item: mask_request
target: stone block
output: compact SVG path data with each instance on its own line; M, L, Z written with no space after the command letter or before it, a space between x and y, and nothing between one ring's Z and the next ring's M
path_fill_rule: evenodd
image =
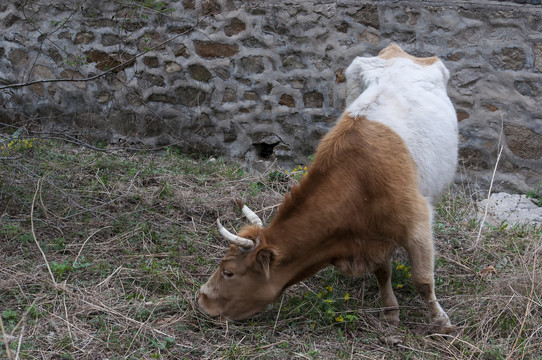
M470 117L470 115L465 111L461 110L457 110L456 113L458 122L460 122Z
M511 46L513 47L506 47L497 52L494 53L491 59L489 59L490 64L494 66L496 69L513 70L519 70L523 69L526 61L526 55L523 49L519 47Z
M153 93L148 97L148 101L153 102L160 102L174 104L176 103L176 101L175 97L165 94Z
M198 64L192 64L188 66L188 70L193 79L203 82L207 82L212 78L212 74L209 72L205 66Z
M538 72L542 72L542 42L540 42L535 44L533 50L535 59L534 63L535 67Z
M21 18L12 13L10 13L4 18L3 22L6 29L10 27L15 23L20 20L21 20Z
M101 40L102 38L102 45L107 46L113 46L117 45L121 43L121 40L119 36L115 34L103 34Z
M120 110L112 110L108 118L111 128L119 134L123 136L133 136L137 135L138 131L138 127L136 114L132 111L128 111L124 109Z
M177 57L181 56L185 58L189 58L191 55L189 51L185 45L182 44L174 50L174 55Z
M180 86L175 89L175 94L177 97L179 103L185 106L192 107L196 107L202 104L206 100L207 94L206 92L200 89L194 87L186 86Z
M161 134L163 130L163 126L161 120L154 115L148 114L147 114L144 119L144 123L140 132L140 136L141 135L148 137L155 137Z
M165 63L165 69L166 73L171 73L180 72L182 69L182 67L177 63L173 61L172 61Z
M298 69L303 69L307 68L307 66L303 61L301 55L298 53L288 53L290 54L285 54L281 55L282 65L285 69L289 70Z
M164 77L159 75L156 75L148 73L143 73L139 76L138 85L139 85L143 88L162 87L166 86L165 85Z
M29 56L28 52L22 49L12 49L8 54L8 58L14 67L24 67L28 66L29 62Z
M517 156L524 159L540 159L542 156L542 135L524 126L516 126L508 125L504 127L504 133L506 136L506 141L510 150Z
M262 56L252 56L248 57L245 57L241 59L241 68L245 71L251 73L262 73L265 69L263 58Z
M251 37L242 41L243 45L243 46L251 48L266 48L267 46L261 41L255 37Z
M236 44L233 45L213 42L198 41L194 41L195 50L198 55L204 58L232 57L237 54L239 50L239 46Z
M72 38L72 33L69 31L65 31L58 34L58 39L62 39L71 40Z
M166 46L164 43L164 39L161 33L157 32L153 32L151 33L147 33L139 39L138 44L138 49L141 51L146 51L152 49L155 51L165 50Z
M83 76L80 72L68 69L67 70L63 70L60 74L61 79L62 78L77 79L81 79L84 77ZM75 82L71 82L72 85L79 89L86 89L87 85L87 83L83 81L79 81Z
M244 22L237 18L233 18L228 25L224 27L224 33L229 37L233 36L238 34L246 29L246 26Z
M283 105L291 108L295 107L295 102L294 98L290 95L286 94L282 94L279 101L279 105Z
M88 112L86 113L76 114L74 121L74 123L77 127L85 129L90 129L103 130L106 125L106 121L105 121L104 117L96 113Z
M112 97L112 94L109 93L104 91L99 93L96 98L97 100L100 104L104 104L110 101Z
M83 31L76 34L74 41L75 46L76 45L81 44L87 44L92 42L95 38L94 34L90 32Z
M374 4L363 4L359 10L355 13L353 17L355 21L364 25L374 27L372 28L379 29L379 22L378 5Z
M62 63L63 62L63 58L59 51L56 48L52 47L51 47L48 52L48 53L51 58L57 65Z
M85 53L88 63L96 63L96 68L103 71L106 71L110 69L115 69L112 71L116 73L122 70L132 66L135 64L135 59L130 55L123 52L109 54L105 52L97 50L90 50Z
M316 91L311 91L309 92L308 92L303 95L304 103L305 107L310 108L322 108L323 106L324 98L322 94Z
M231 75L230 74L229 70L225 68L218 67L214 69L214 71L222 80L226 80L230 78Z
M347 33L349 26L349 24L345 21L344 20L341 24L337 25L336 26L337 31L341 32L342 33Z
M238 98L235 90L230 88L226 88L224 91L224 93L222 101L223 103L232 102L237 102Z
M323 16L329 19L333 18L333 16L335 16L337 12L337 4L335 3L332 3L328 4L318 4L314 6L314 12Z
M151 57L144 57L143 60L144 65L151 68L158 68L159 66L159 61L157 57L153 56Z
M195 8L195 0L183 0L182 2L185 10L194 10Z
M501 109L498 108L498 107L492 104L487 104L486 107L490 112L495 112Z
M230 127L224 131L224 142L225 142L229 143L234 141L237 140L237 134L233 125L230 125Z
M379 35L373 33L366 30L362 33L362 34L358 36L358 41L361 42L370 44L374 46L376 46L380 43L381 39Z
M245 91L242 98L244 100L254 101L258 101L260 99L258 94L256 92L250 91Z
M454 52L446 56L446 60L451 61L458 61L462 60L465 56L465 53L460 51L456 52Z
M466 147L459 150L459 155L462 163L461 165L466 167L472 170L487 170L489 167L485 157L484 152L478 149L474 148L468 148Z
M44 94L44 88L43 84L39 83L34 84L30 85L30 87L38 96L42 97Z
M344 74L344 68L342 68L335 71L335 78L337 83L344 83L346 80L346 78Z
M221 10L221 6L218 0L202 0L201 3L201 10L203 15L216 14L220 12Z

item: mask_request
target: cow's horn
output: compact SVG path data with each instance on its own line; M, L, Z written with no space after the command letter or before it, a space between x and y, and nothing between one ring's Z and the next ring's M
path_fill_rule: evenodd
M253 247L254 246L254 242L252 240L237 236L231 233L226 229L223 227L219 219L217 219L217 223L219 230L220 234L226 238L230 243L238 246L245 249L249 249Z
M244 214L252 224L256 224L263 227L263 223L261 219L249 208L241 201L237 199L237 204Z

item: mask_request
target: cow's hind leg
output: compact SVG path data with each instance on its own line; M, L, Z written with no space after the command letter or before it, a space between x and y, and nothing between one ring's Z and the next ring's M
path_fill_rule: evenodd
M431 220L429 215L427 219L414 225L411 235L404 246L409 256L411 262L412 276L413 284L428 306L430 318L433 325L441 327L441 331L447 332L451 325L449 318L437 301L434 289L434 253L431 228Z
M391 261L388 261L387 263L374 271L374 275L376 276L379 287L381 292L382 304L384 308L384 317L388 323L393 325L398 326L400 322L399 317L399 310L398 303L393 291L392 286L391 280L392 272Z

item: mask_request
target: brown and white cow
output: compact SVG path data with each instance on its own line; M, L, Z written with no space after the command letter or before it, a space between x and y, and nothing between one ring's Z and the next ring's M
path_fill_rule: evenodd
M446 328L450 326L449 318L437 301L434 290L434 255L431 224L431 204L450 181L454 173L457 160L457 120L446 91L448 72L438 58L414 58L395 45L390 45L374 58L356 58L347 70L348 107L337 123L321 142L306 176L286 196L272 222L266 228L251 210L243 205L243 211L251 223L234 236L218 222L220 231L232 244L219 267L197 294L197 305L207 314L235 320L245 319L255 314L277 299L286 288L309 277L325 267L333 265L346 274L358 276L368 272L375 274L381 293L385 319L392 324L399 324L398 304L391 285L391 257L398 246L406 249L411 261L413 283L428 307L432 324Z

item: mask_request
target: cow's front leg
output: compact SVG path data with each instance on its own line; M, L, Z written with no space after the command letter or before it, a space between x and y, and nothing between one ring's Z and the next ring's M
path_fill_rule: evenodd
M382 300L382 304L384 308L384 317L388 323L393 325L398 326L400 322L399 315L399 308L398 303L393 291L391 279L392 273L391 261L387 261L389 262L374 271L374 275L376 276L381 295Z

